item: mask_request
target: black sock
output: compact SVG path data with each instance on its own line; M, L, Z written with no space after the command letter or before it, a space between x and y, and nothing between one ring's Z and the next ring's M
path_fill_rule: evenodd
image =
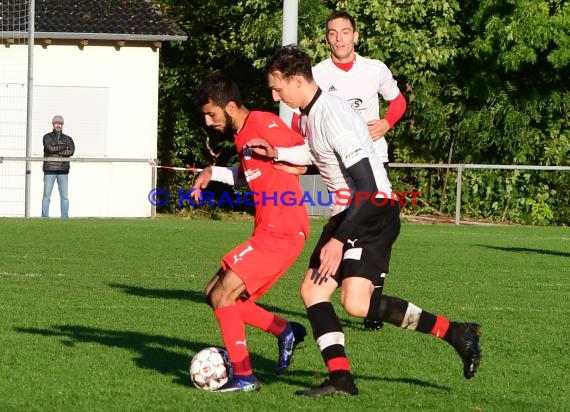
M332 304L329 302L321 302L307 308L307 316L311 324L314 338L319 344L319 349L329 372L340 371L350 371L349 361L345 353L344 340L344 336L341 324ZM324 342L320 342L320 338L327 335L328 339Z

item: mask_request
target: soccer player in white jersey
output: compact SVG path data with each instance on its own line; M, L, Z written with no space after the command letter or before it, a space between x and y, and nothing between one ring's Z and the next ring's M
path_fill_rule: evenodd
M313 76L318 86L323 90L343 98L349 102L352 108L363 116L367 123L370 134L374 142L374 148L384 165L388 168L388 146L385 135L402 118L407 106L406 101L397 84L389 68L380 60L366 58L356 53L355 46L358 41L359 35L354 18L345 11L338 11L327 17L325 38L331 52L331 56L313 67ZM388 103L387 111L384 117L380 119L379 95Z
M392 198L390 184L385 170L374 151L366 123L345 100L321 90L313 80L310 57L296 46L283 46L271 57L266 68L268 82L274 100L283 102L301 112L301 131L305 138L306 145L286 148L276 147L261 138L252 139L245 144L255 152L283 162L282 169L290 171L299 169L288 165L307 165L312 162L318 169L329 192L350 191L355 195L350 205L341 197L335 197L332 216L323 231L310 259L309 267L301 286L301 293L316 342L328 369L329 377L320 386L295 392L297 395L310 397L334 394L354 395L358 393L345 350L345 337L331 301L332 295L339 286L342 305L349 314L363 319L367 328L376 329L384 322L403 328L437 336L454 347L462 359L465 379L473 378L481 358L479 339L480 326L476 324L451 322L448 318L427 312L407 301L382 294L385 277L388 272L391 248L400 231L399 203Z

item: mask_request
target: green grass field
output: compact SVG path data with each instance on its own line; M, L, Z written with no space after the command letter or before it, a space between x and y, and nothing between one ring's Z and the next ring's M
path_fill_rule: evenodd
M570 299L570 228L555 227L469 226L404 224L393 251L391 270L384 292L407 299L423 308L459 320L478 321L482 326L483 360L477 377L465 381L460 360L451 347L436 338L387 325L380 332L365 331L360 322L350 318L336 305L344 327L348 351L361 394L357 397L299 400L292 392L319 383L327 373L312 338L299 346L291 369L281 378L273 374L277 348L274 337L249 327L247 333L253 364L262 387L259 393L216 394L194 389L186 372L190 358L203 347L222 345L214 316L202 298L202 287L218 268L220 256L251 233L250 221L214 221L159 218L152 220L73 220L0 219L0 411L188 411L225 410L394 411L570 411L570 355L569 351ZM309 326L297 291L310 251L324 221L316 219L306 251L285 277L260 301L266 308Z

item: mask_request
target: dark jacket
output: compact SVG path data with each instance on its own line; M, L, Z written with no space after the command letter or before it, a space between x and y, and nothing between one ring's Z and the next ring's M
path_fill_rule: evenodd
M73 140L70 136L53 131L43 136L44 157L70 157L74 154L75 148ZM69 162L53 161L45 161L43 164L43 172L46 174L66 174L69 172L70 166Z

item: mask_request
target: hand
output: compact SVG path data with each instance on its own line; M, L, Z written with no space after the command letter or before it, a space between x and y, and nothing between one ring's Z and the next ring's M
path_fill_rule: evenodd
M253 152L259 155L271 158L273 159L278 157L278 151L268 142L262 138L253 138L246 142L245 146L251 148Z
M283 162L278 162L274 164L274 168L280 170L284 171L290 174L299 175L305 174L307 170L307 166L303 166L293 165L289 163Z
M318 270L319 274L324 278L335 275L341 263L343 255L343 243L335 238L331 238L322 248L320 252L320 258L321 264Z
M199 202L201 198L201 190L206 188L211 180L212 174L212 168L207 166L196 178L192 189L191 195L195 201Z
M386 134L390 128L388 121L384 119L380 119L376 120L368 121L368 129L373 141L378 140Z

